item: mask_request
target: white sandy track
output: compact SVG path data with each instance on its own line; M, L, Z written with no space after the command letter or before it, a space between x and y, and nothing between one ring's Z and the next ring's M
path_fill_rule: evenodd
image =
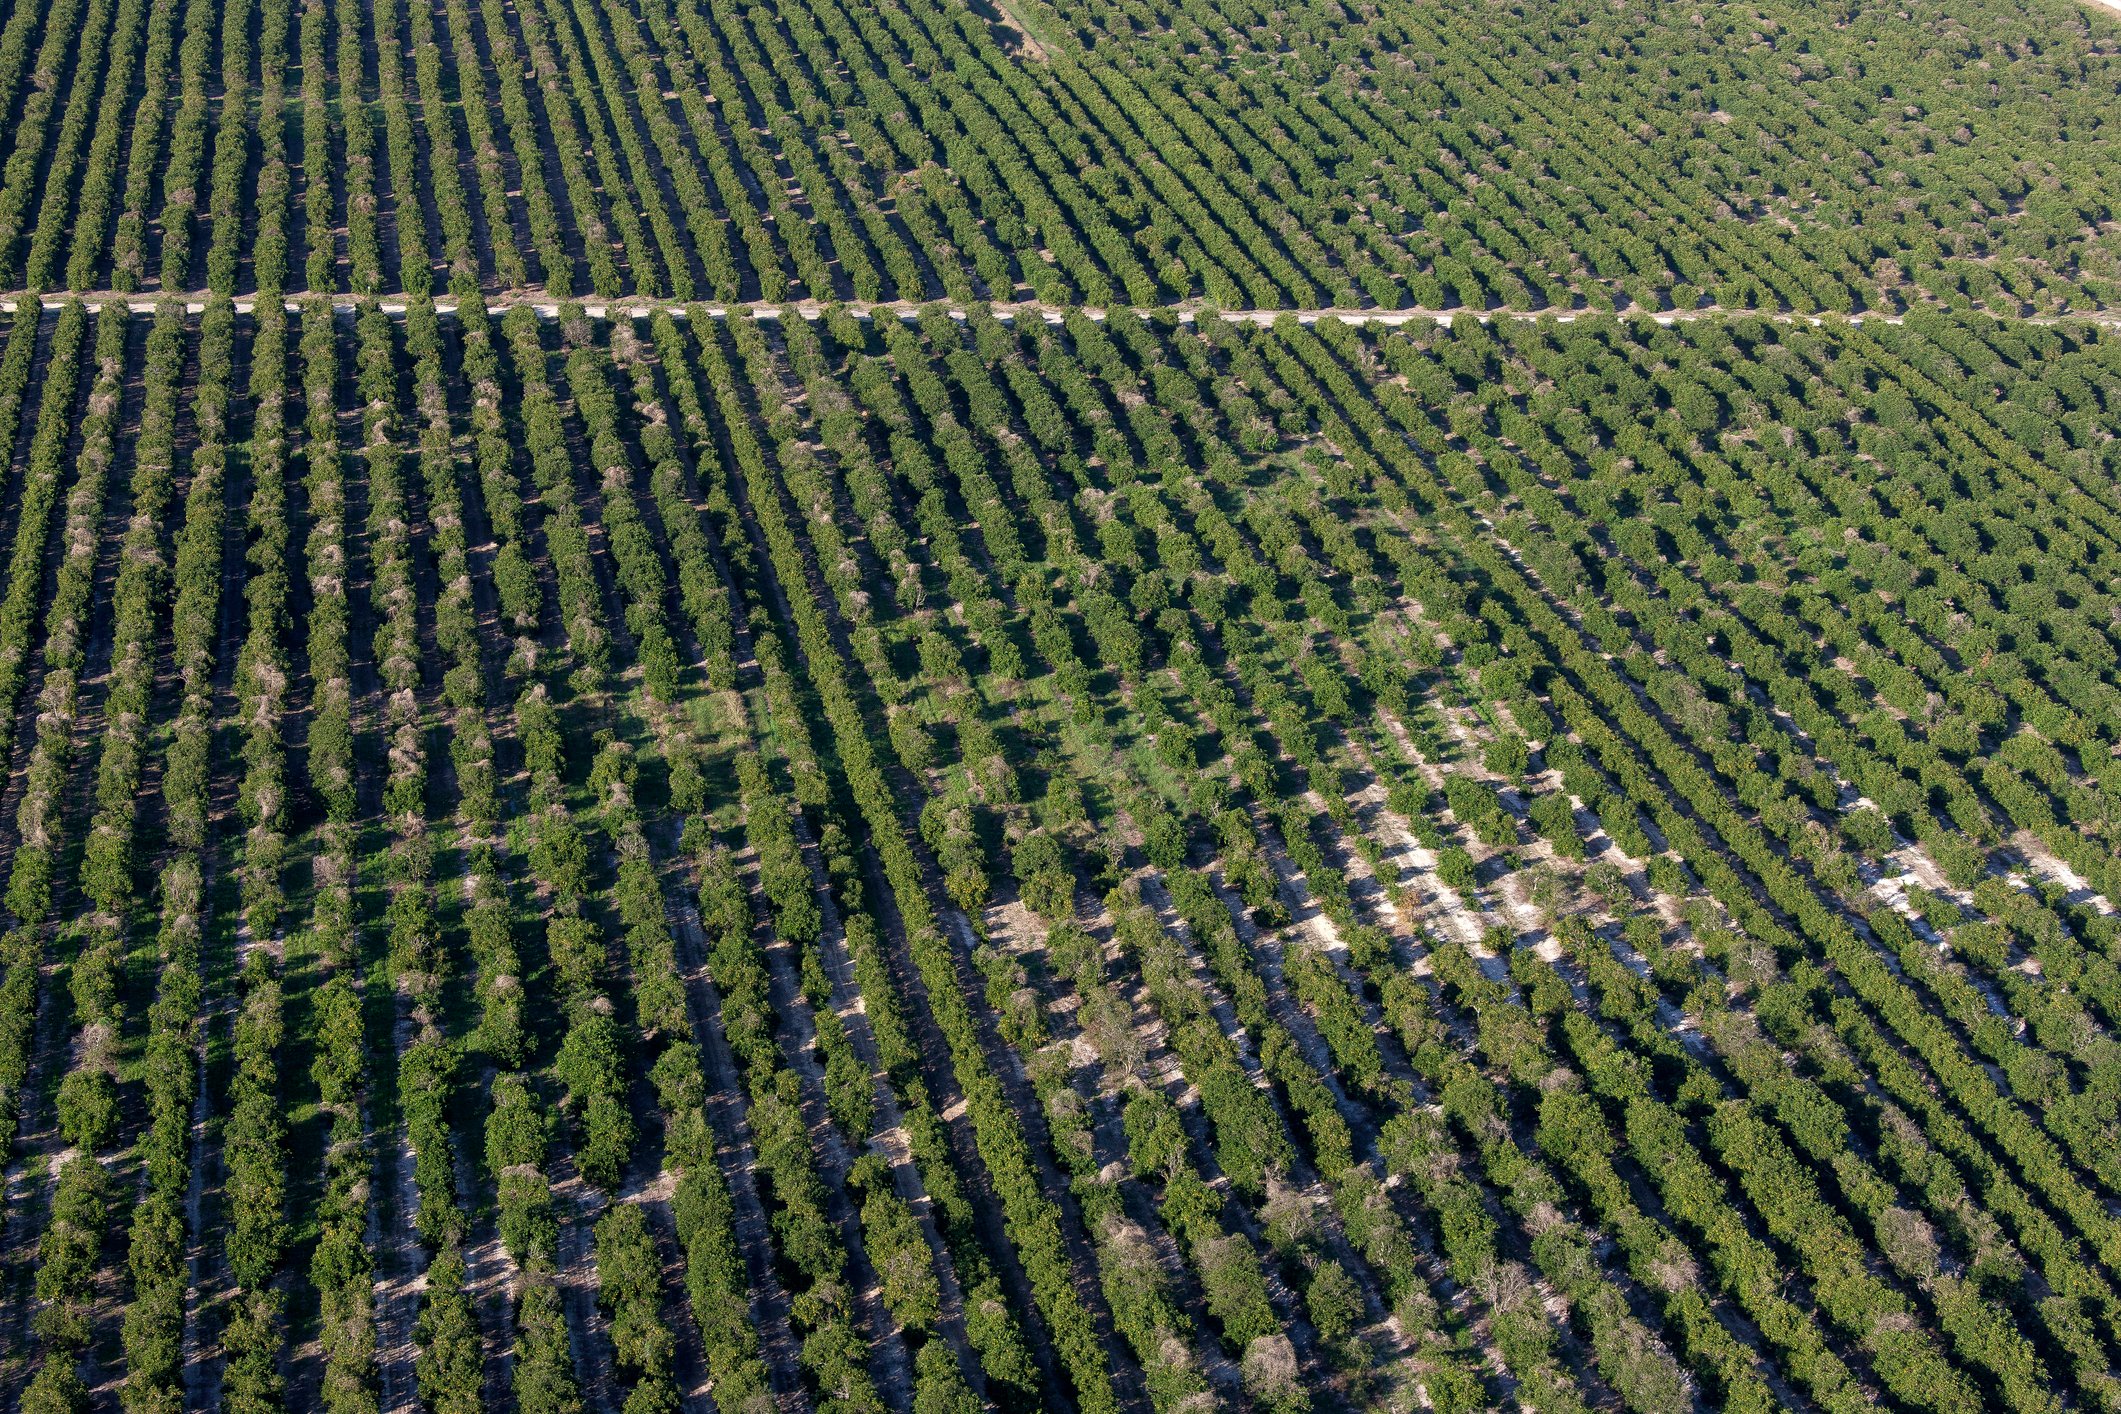
M1866 323L1903 324L1907 316L1880 312L1842 314L1723 308L1714 305L1684 310L1556 310L1384 308L1349 307L1218 309L1221 318L1268 326L1287 316L1307 325L1325 319L1393 327L1422 322L1448 326L1455 320L1570 323L1603 319L1645 320L1662 325L1725 318L1763 318L1779 324L1860 326ZM591 318L647 318L660 310L681 319L697 308L714 318L778 319L791 309L809 321L820 319L828 305L816 301L750 302L699 301L687 304L636 297L605 299L576 300ZM1071 312L1101 322L1108 312L1104 307L1047 304L1039 301L967 303L947 300L929 301L838 302L837 306L859 320L895 316L911 322L924 310L942 309L959 319L977 307L1004 321L1035 317L1059 325ZM152 313L165 296L111 291L41 294L43 308L57 311L79 299L93 311L120 303L136 313ZM2060 314L1991 316L2032 325L2087 324L2121 330L2121 309L2101 308ZM562 303L543 291L528 289L484 295L487 310L494 315L525 304L545 318L557 318ZM1142 317L1166 313L1190 322L1205 310L1192 304L1132 307ZM410 297L396 292L373 297L385 314L403 314ZM334 292L329 296L336 311L346 313L367 307L370 299ZM196 315L207 307L205 291L178 292L188 312ZM445 295L432 301L439 315L453 318L457 301ZM316 295L286 297L285 309L298 314ZM13 308L27 292L0 293L0 307ZM237 314L253 312L255 298L243 297L232 301ZM2084 0L2120 12L2121 0Z

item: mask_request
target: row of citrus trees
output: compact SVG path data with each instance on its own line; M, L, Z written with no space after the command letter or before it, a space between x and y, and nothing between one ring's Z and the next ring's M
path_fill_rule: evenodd
M384 6L266 0L232 9L77 0L9 19L0 90L16 120L0 166L0 286L276 288L298 272L312 290L425 292L442 281L685 299L1011 297L1021 286L1047 302L1452 308L1647 308L2084 307L2113 297L2097 255L2105 204L2103 137L2069 125L2078 89L2044 89L2029 58L2001 66L2009 103L1887 115L1866 138L1865 96L1818 57L1816 102L1798 105L1737 31L1595 17L1608 49L1662 55L1693 98L1674 104L1607 53L1562 85L1531 83L1571 33L1543 17L1512 20L1513 51L1496 54L1489 31L1440 17L1301 11L1282 32L1251 6L1193 0L1124 16L1093 4L1040 7L1042 63L1011 54L981 17L923 3L867 9L824 0L782 16L724 3ZM2058 126L2039 181L1994 160ZM1926 74L1935 57L1894 46L1884 62L1900 76ZM1873 171L1925 172L1905 206ZM1668 159L1600 139L1598 124L1640 136ZM1839 52L1856 40L1824 28L1805 40ZM2062 42L2094 69L2106 61L2075 34ZM1404 69L1375 56L1407 51L1431 57ZM1797 150L1834 154L1793 176ZM1670 218L1660 234L1638 228L1645 209ZM288 101L288 63L299 59L299 104ZM1951 126L1989 141L1931 140ZM289 124L300 110L299 174ZM1993 16L1954 17L1989 33Z
M1950 934L1953 960L1830 861L2045 827L2083 877L2100 878L2102 842L2053 829L2099 797L2083 758L1972 751L1867 705L1925 662L1919 623L1848 681L1784 666L1833 601L1722 595L1747 496L1864 514L1825 473L1721 460L1702 435L1745 401L1732 364L1605 330L1367 340L1353 331L993 321L654 321L647 329L365 311L349 340L323 309L258 321L237 398L234 311L216 302L199 324L61 313L20 494L38 558L56 536L60 574L10 579L18 704L38 688L10 884L10 1040L20 1076L42 1027L66 1162L32 1206L44 1246L39 1388L75 1380L118 1121L114 1036L152 1055L127 1328L141 1388L174 1389L195 1072L211 876L230 860L229 969L223 1254L237 1296L214 1321L231 1386L271 1399L291 1291L280 977L285 835L313 820L314 1082L329 1115L310 1256L329 1404L363 1408L410 1340L422 1398L476 1398L484 1342L515 1341L518 1401L565 1407L568 1321L643 1403L668 1402L693 1349L721 1390L1033 1391L1039 1347L1080 1403L1179 1402L1220 1389L1294 1407L1308 1387L1407 1379L1443 1408L1495 1398L1494 1368L1540 1404L1674 1408L1688 1380L1755 1408L1776 1373L1838 1408L1881 1386L1911 1406L1964 1409L1992 1386L2017 1408L2110 1399L2102 1122L2109 941L2082 908L1978 878L1913 910ZM2072 461L2021 456L1949 393L1982 351L1797 342L1795 367L1838 372L1876 426L1902 429L1891 399L1835 362L1858 356L1943 411L1935 455L1996 480L1983 536L2079 534L2096 565L2108 510ZM125 715L166 592L180 680L162 781L171 816L155 1008L128 1020L119 962L136 912L124 788L152 736ZM1687 909L1698 952L1537 901L1559 950L1451 928L1467 911L1521 924L1520 856L1571 879L1599 834ZM109 742L79 752L93 570L122 495L144 559L113 598ZM2104 703L2055 691L2086 645L2067 640L1993 690L2090 742ZM516 1282L512 1332L481 1328L463 1262L486 1183ZM1614 398L1497 400L1491 389L1517 367L1655 392L1632 423ZM372 1203L410 1219L428 1264L417 1322L396 1287L397 1246L369 1243ZM1717 499L1621 519L1611 549L1574 507L1698 482ZM241 836L207 827L218 702L239 749ZM1878 831L1815 776L1886 788L1911 770L1931 793ZM278 732L298 651L313 694L296 816ZM1976 629L2012 613L2001 561L1971 560L1956 585ZM223 541L245 548L245 637L220 644ZM171 433L188 343L198 358L197 446L178 459ZM289 521L306 522L307 622L289 623ZM95 762L97 809L77 820L58 804L70 765ZM952 1163L984 1167L1000 1224L982 1231ZM137 431L119 411L133 334L148 347ZM175 464L191 479L168 550L137 511L176 500ZM2078 995L2006 975L2027 954L2083 984ZM1725 1309L1749 1315L1768 1368L1718 1334ZM357 392L360 471L340 448L341 378ZM2041 1280L1965 1235L1983 1211ZM1795 1079L1751 1038L1756 1025L1809 1058ZM68 962L72 1008L35 985L47 956ZM1737 659L1798 729L1732 688ZM285 402L297 358L307 403L297 452ZM1262 461L1263 428L1321 440ZM464 894L438 888L440 851L466 860ZM78 926L52 926L75 886L96 905ZM357 562L371 578L363 631L346 594ZM1933 1228L1974 1270L1922 1258ZM661 1291L667 1263L683 1264L689 1312ZM355 654L373 653L379 691L359 697ZM587 1280L609 1320L565 1302ZM2029 1027L1990 1025L1992 997Z
M1767 809L1745 814L1747 785L1727 777L1721 783L1671 750L1666 732L1679 733L1703 763L1727 758L1727 743L1713 741L1714 714L1672 712L1628 694L1599 663L1575 650L1559 618L1540 618L1539 600L1517 597L1516 603L1535 605L1531 622L1558 650L1569 677L1550 680L1548 694L1586 749L1585 759L1602 766L1653 819L1736 921L1796 956L1805 950L1798 938L1811 938L1847 986L1913 1047L1968 1116L2007 1154L2032 1155L2054 1208L2095 1243L2103 1238L2078 1180L2055 1166L2059 1153L2006 1102L2001 1107L1943 1042L1942 1022L1917 995L1889 976L1849 924L1833 892L1808 893L1798 873L1762 847L1761 826L1788 831L1790 818ZM2029 1350L1998 1346L1978 1334L1983 1315L1932 1293L1940 1329L1965 1362L2025 1389L2036 1384ZM1953 1382L1940 1366L1873 1347L1883 1377L1903 1381L1910 1397L1950 1402ZM2067 1300L2042 1309L2054 1332L2052 1351L2098 1388L2099 1360L2086 1367L2083 1321ZM1820 1288L1831 1318L1859 1335L1891 1299L1838 1283ZM1737 1170L1774 1225L1797 1220L1792 1187ZM1802 936L1785 932L1762 912L1738 870L1745 870L1805 928ZM1671 781L1723 844L1712 848L1696 826L1671 814L1669 787L1651 785L1651 769ZM1812 1260L1825 1260L1790 1227L1792 1249ZM1891 920L1873 911L1869 926L1890 938ZM1610 644L1621 629L1600 627L1600 637ZM1460 480L1458 493L1473 498L1472 482ZM2044 1116L2038 1127L2054 1130L2054 1119ZM1491 454L1497 472L1512 470ZM1490 567L1510 563L1489 554Z
M1986 1321L1993 1330L1994 1312L1984 1316L1977 1308L1948 1305L1944 1296L1933 1292L1925 1299L1937 1302L1937 1319L1972 1368L1993 1371L1996 1377L2014 1380L2020 1390L2029 1389L2023 1352L2013 1352L2008 1346L1984 1346L1987 1337L1981 1334ZM1911 1391L1921 1390L1926 1397L1947 1400L1952 1398L1953 1378L1932 1360L1927 1362L1911 1361L1904 1366L1894 1365L1894 1376L1904 1380ZM1354 399L1355 388L1345 386L1333 401L1327 402L1317 392L1310 368L1330 369L1330 361L1308 365L1303 361L1279 353L1276 360L1284 363L1282 376L1319 398L1318 406L1323 409L1339 406L1360 406ZM1881 1294L1866 1296L1850 1293L1852 1303L1843 1318L1851 1330L1862 1332L1865 1311L1876 1312L1879 1301L1891 1302ZM2063 1204L2061 1211L2072 1215L2072 1221L2092 1222L2094 1234L2099 1226L2088 1210L2072 1197L2067 1183L2057 1191L2057 1200ZM1584 789L1604 799L1614 789L1594 774L1587 777ZM2047 1319L2061 1322L2056 1339L2064 1339L2059 1332L2070 1327L2066 1308L2049 1308ZM1849 954L1846 965L1857 968L1857 977L1868 985L1867 971L1859 966L1861 955ZM1896 1014L1896 1025L1914 1026L1912 1020L1903 1009ZM1314 358L1319 354L1315 346L1305 346L1295 352ZM1301 854L1294 841L1297 831L1285 831L1292 838L1289 846L1292 857ZM1775 1196L1772 1189L1760 1189L1758 1201L1767 1202ZM1724 877L1712 868L1707 868L1706 877L1719 882ZM1574 707L1576 703L1563 694L1559 702L1565 707ZM1929 1051L1934 1063L1943 1063L1943 1053ZM1881 1005L1890 1000L1892 993L1880 993ZM1803 1249L1792 1236L1794 1251ZM1308 862L1303 866L1307 874L1314 872ZM1705 739L1702 749L1711 749ZM1733 824L1730 833L1737 833ZM1792 1235L1799 1230L1791 1227ZM949 838L946 830L943 839Z
M587 8L569 24L534 8L519 19L540 103L533 110L516 64L500 63L501 109L525 186L525 211L546 286L565 295L576 280L542 176L539 117L549 126L592 289L601 294L740 297L750 283L766 299L788 294L791 275L810 293L870 299L927 292L920 250L943 289L969 297L968 271L999 295L1023 279L1043 299L1146 302L1199 291L1226 303L1486 303L1490 293L1466 263L1492 271L1488 284L1521 303L1525 289L1486 249L1439 255L1435 269L1459 272L1448 287L1390 242L1348 243L1332 252L1305 233L1321 225L1308 195L1277 172L1269 141L1238 152L1181 100L1108 66L1066 67L1063 93L1042 92L972 19L916 8L850 16L830 5L782 30L735 12L678 5L635 15ZM347 215L350 288L428 290L434 278L423 200L394 200L395 272L382 246L377 158L386 160L394 193L434 192L443 262L453 280L480 275L473 219L442 92L444 61L424 6L412 15L410 81L397 9L376 11L373 99L351 11L338 11L341 85L355 97L335 118L327 103L322 6L308 5L302 21L305 144L320 158L336 128L346 157L340 193L312 180L306 202L311 288L337 285L330 229L335 200ZM289 184L282 82L292 16L278 3L263 8L254 85L247 16L219 16L223 81L236 99L210 133L198 102L215 15L188 14L182 86L161 216L164 285L189 281L194 213L211 216L206 283L231 293L244 229L254 233L257 283L276 286L285 272ZM26 126L0 204L45 194L35 241L11 283L84 285L97 273L143 13L91 10L87 35L117 34L83 200L85 220L62 272L57 243L76 190L69 153L85 142L96 83L78 85L47 161L42 126ZM514 287L526 281L476 57L457 49L449 58L472 97L466 131L496 279ZM912 106L920 126L856 123L860 159L818 125L815 114L856 111L855 87L814 79L851 62L864 90ZM119 223L113 282L137 284L147 190ZM142 105L141 182L149 183L163 104ZM488 44L503 58L520 42L497 11L480 16ZM166 75L174 20L157 16L148 40ZM674 85L692 142L662 104L630 100ZM761 145L750 123L718 122L715 111L744 113L784 139L778 150ZM1072 173L1054 139L1101 163L1088 183ZM422 93L428 157L422 162L407 93ZM643 208L601 200L597 185L639 190ZM471 43L472 14L460 7L446 18L458 44ZM887 186L901 203L911 243L879 206ZM1278 213L1266 224L1253 217L1247 196L1263 197ZM92 81L105 56L91 43L79 58ZM933 82L922 83L891 57L903 51ZM247 179L254 144L263 178L254 195ZM1502 237L1501 260L1527 254L1518 240ZM803 202L791 198L777 168L790 167ZM940 155L951 174L930 180L924 168ZM1564 283L1539 298L1574 303ZM1250 193L1242 169L1270 189Z

